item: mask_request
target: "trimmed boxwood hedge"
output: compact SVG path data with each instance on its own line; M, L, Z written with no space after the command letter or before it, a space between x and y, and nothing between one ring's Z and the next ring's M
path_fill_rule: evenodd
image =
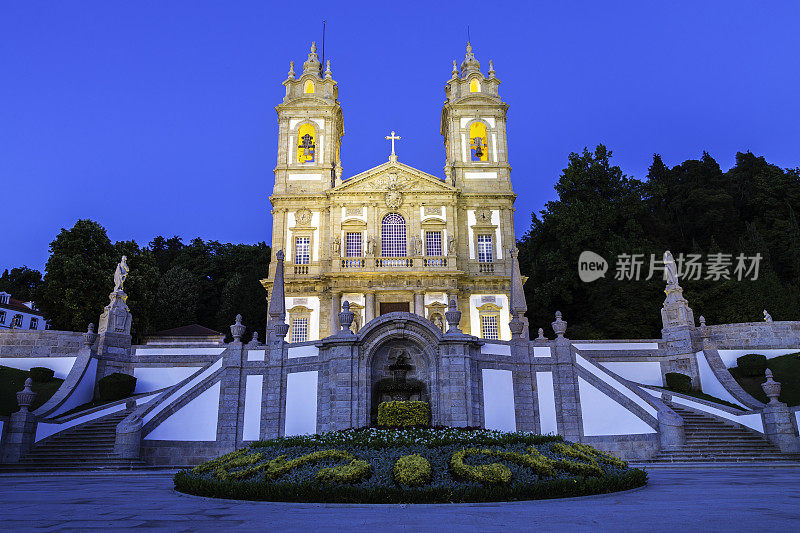
M33 367L29 370L31 379L35 382L42 383L47 383L51 381L54 377L54 370L44 367Z
M741 356L737 358L737 366L741 374L748 377L759 377L764 376L767 368L767 359L765 355L752 353Z
M685 393L691 391L691 377L682 373L672 372L667 372L665 376L667 388L672 391Z
M415 503L493 501L554 498L613 492L642 486L648 481L644 470L630 468L624 461L596 450L590 446L566 442L559 436L501 432L472 428L402 428L384 429L371 428L261 441L191 469L178 472L174 478L176 489L185 493L212 497L272 501L376 503Z
M135 389L137 379L131 375L120 373L113 373L98 380L98 390L97 399L104 401L114 401L130 397L133 393Z
M431 417L430 403L422 401L387 401L379 404L377 418L378 426L389 427L429 426Z

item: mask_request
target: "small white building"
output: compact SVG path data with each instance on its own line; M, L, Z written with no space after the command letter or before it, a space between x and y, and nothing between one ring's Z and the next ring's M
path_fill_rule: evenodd
M19 329L42 330L47 329L47 323L43 316L36 308L32 301L25 302L12 298L10 294L6 292L0 291L0 328L11 329Z

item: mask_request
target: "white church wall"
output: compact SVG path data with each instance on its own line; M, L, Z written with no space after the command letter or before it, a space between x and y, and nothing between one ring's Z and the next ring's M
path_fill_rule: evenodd
M476 256L474 240L474 234L473 227L476 222L475 210L467 210L467 224L468 240L469 260L475 260Z
M216 382L153 429L144 439L149 440L199 441L216 441L219 410L220 382Z
M496 250L495 252L497 261L504 258L503 250L504 245L502 237L500 217L500 210L491 210L491 220L492 224L496 226L495 231L495 242Z
M735 404L744 407L727 389L719 380L709 365L703 351L698 351L696 355L701 387L702 391L710 395Z
M44 367L54 370L54 377L61 378L65 378L75 363L76 357L40 357L32 358L26 357L10 358L0 358L0 365L27 371L34 367Z
M144 425L155 417L159 413L167 407L201 382L222 368L223 359L221 358L193 377L192 379L177 390L171 393L160 401L141 418Z
M656 433L656 430L633 413L579 376L578 380L581 411L583 422L584 436L621 435Z
M133 374L137 381L134 393L138 394L157 390L177 384L190 376L200 370L200 367L182 367L176 366L172 367L136 367Z
M558 433L554 386L552 372L536 372L536 381L540 428L540 434L556 434Z
M318 372L319 371L292 372L287 375L285 423L284 435L288 436L295 435L311 434L316 433L317 429Z
M246 377L245 388L244 415L243 426L243 440L258 440L260 436L261 413L264 375L249 375Z
M94 396L94 390L96 379L97 363L97 359L91 358L82 376L65 401L54 411L48 416L52 417L65 412L91 401Z
M297 305L303 305L311 310L308 327L308 340L320 340L320 299L316 296L299 296L297 297L285 297L286 309L291 309ZM297 302L298 298L302 303Z
M485 296L491 296L495 298L495 304L500 306L500 317L498 326L500 340L511 340L511 334L509 325L510 317L508 297L504 294L474 294L470 296L470 325L472 334L479 337L481 332L480 323L480 311L477 309L482 305L481 298Z
M656 408L632 391L626 386L610 376L599 368L581 356L576 354L576 361L579 365L622 394L632 401L646 412L656 418L658 412Z
M516 431L513 382L512 370L482 369L484 421L484 428L503 431Z
M663 386L663 380L660 362L599 362L600 366L604 367L618 375L626 379L634 382L648 385Z

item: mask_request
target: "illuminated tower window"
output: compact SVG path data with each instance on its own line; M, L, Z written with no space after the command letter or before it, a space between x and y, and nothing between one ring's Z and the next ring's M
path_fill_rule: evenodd
M481 85L479 79L475 78L473 78L470 82L470 92L472 93L481 91Z
M488 161L488 148L486 127L484 123L477 120L470 125L470 137L471 159L473 161Z
M313 81L311 80L306 80L304 83L303 88L303 92L306 94L314 94L315 92L315 86Z
M315 129L313 125L309 124L304 124L299 127L298 134L297 161L299 163L313 163L315 160L315 152L316 148L315 143Z

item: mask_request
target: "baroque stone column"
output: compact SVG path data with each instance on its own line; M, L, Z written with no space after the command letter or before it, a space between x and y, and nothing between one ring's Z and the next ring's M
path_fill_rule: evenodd
M375 291L368 291L365 295L365 323L366 323L375 318L376 314L375 303Z
M414 291L414 313L424 318L425 317L424 304L424 292L420 291Z

